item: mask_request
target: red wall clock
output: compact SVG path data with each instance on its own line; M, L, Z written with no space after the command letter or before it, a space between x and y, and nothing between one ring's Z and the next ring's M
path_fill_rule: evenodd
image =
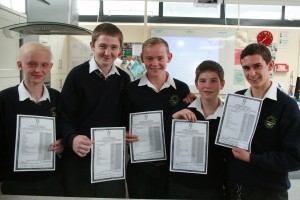
M266 46L268 46L272 43L273 39L273 36L271 32L266 30L259 32L257 36L257 42Z

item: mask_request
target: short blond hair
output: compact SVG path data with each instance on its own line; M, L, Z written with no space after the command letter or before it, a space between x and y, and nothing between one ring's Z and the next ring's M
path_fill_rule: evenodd
M49 47L42 44L38 42L29 42L24 44L20 47L19 52L18 59L21 60L22 60L25 55L31 53L32 53L36 51L43 51L47 52L50 55L51 63L53 59L53 55Z
M163 44L166 48L168 54L170 53L169 46L167 42L168 41L166 41L162 38L157 37L153 37L148 39L143 43L142 47L142 51L141 55L143 54L144 50L146 47L150 47L154 46L158 44Z

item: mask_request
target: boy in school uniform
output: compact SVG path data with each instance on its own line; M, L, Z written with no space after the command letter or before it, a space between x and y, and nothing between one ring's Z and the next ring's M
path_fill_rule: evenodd
M123 35L120 29L115 25L108 23L102 23L94 29L90 46L94 55L92 59L77 66L71 70L67 77L62 90L60 107L61 111L61 116L60 120L63 133L63 139L65 143L65 151L62 156L62 161L64 185L67 196L84 197L124 198L126 193L125 188L125 180L118 180L95 183L91 184L91 156L90 152L93 142L90 138L90 129L93 127L117 127L121 126L123 95L123 91L126 86L130 82L130 78L128 74L114 65L114 61L118 56L121 50L123 41Z
M209 121L209 133L208 156L208 165L207 174L195 174L174 172L170 172L169 186L168 193L168 198L175 199L190 199L213 200L220 200L225 199L224 192L225 178L226 172L225 153L224 155L225 148L214 144L223 107L223 103L219 97L219 93L223 88L225 84L223 68L217 62L210 60L205 60L197 66L196 71L195 85L199 92L200 96L195 99L188 107L173 114L172 119L185 119L194 122L198 120L203 121Z
M14 172L15 141L16 137L17 114L52 117L57 117L57 109L59 98L59 93L57 90L45 87L44 82L52 67L52 54L49 48L37 42L30 42L22 45L19 51L19 59L17 63L18 68L22 71L23 77L23 81L18 85L5 89L0 92L0 178L0 182L3 182L2 189L2 194L15 195L27 195L50 196L64 196L61 180L60 167L60 158L56 157L56 171L32 171ZM54 151L60 154L64 148L61 139L57 139L53 144L49 144L49 151ZM60 138L59 132L57 128L56 133L56 138Z
M228 159L228 174L230 195L230 199L257 200L288 200L288 194L287 190L290 188L290 182L288 178L288 172L300 169L300 112L295 100L276 88L275 84L270 79L270 73L274 65L269 49L263 45L254 43L247 46L241 53L240 59L246 80L250 83L250 88L235 93L264 100L256 129L251 146L251 153L245 150L237 148L233 148Z
M189 93L188 85L176 79L173 79L166 70L167 64L171 61L172 57L168 44L164 39L155 37L147 40L143 43L141 57L142 62L144 63L147 70L146 74L139 79L130 83L126 91L128 103L128 113L163 110L166 146L167 151L169 150L170 134L167 127L166 122L168 118L183 101L183 100ZM137 163L132 163L128 161L126 179L130 198L167 198L168 170L168 161L161 161ZM138 137L133 133L131 134L126 134L126 142L129 143L138 141Z

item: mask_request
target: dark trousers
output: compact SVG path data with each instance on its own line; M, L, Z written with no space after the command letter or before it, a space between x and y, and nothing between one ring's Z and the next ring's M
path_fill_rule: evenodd
M225 199L225 195L222 186L214 188L194 188L188 187L182 184L181 184L174 180L170 177L169 181L168 198L171 199L191 199L210 200L223 200Z
M167 199L168 177L168 164L161 165L157 165L157 166L152 163L136 163L132 164L129 160L127 167L126 179L127 183L128 193L130 198L149 199Z
M69 157L66 156L62 158L63 183L65 190L66 196L77 197L89 197L112 198L125 198L126 194L125 184L125 180L118 180L110 181L95 183L91 183L91 176L90 157L86 157L82 158L78 157Z
M61 177L58 175L54 176L53 176L37 181L21 181L11 180L5 181L3 182L1 190L2 190L2 194L9 195L20 195L41 196L64 196L64 193L61 181Z
M229 184L229 188L228 186L229 192L229 199L232 200L288 200L288 194L287 190L281 191L283 190L272 190L259 188L253 187L249 187L239 184Z

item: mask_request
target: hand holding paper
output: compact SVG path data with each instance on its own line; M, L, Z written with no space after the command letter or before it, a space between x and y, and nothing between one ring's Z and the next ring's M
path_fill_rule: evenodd
M72 146L73 150L78 156L83 157L84 157L90 152L91 146L93 143L87 136L83 135L79 135L75 137L74 137L73 141L73 145Z
M234 147L233 149L232 147L232 152L234 156L234 157L245 162L249 163L250 161L250 153L243 149L238 148Z
M126 135L126 144L131 144L129 143L135 142L139 140L137 135L131 134L127 132Z
M55 142L50 145L49 151L53 151L57 153L58 154L62 153L64 149L64 146L61 139L57 140Z

